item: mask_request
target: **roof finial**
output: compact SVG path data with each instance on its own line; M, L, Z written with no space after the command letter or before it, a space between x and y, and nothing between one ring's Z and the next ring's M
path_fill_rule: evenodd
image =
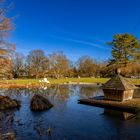
M120 68L116 68L116 69L115 73L119 75L120 75L121 71L121 69Z

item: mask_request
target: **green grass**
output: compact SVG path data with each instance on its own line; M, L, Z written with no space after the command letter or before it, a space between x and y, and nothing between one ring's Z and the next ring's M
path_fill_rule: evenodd
M49 80L51 84L60 84L73 82L80 83L80 82L85 83L103 83L107 81L109 79L105 78L66 78L54 79L50 79L49 77L48 81ZM11 80L0 80L0 82L8 83L23 84L30 84L28 83L38 84L40 79L13 79Z
M66 78L54 79L50 79L49 77L48 81L49 80L51 84L61 84L74 82L75 83L104 83L108 80L110 79L108 78ZM0 80L0 82L5 83L22 84L20 85L33 84L39 84L39 80L41 79L14 79L10 80ZM140 79L128 79L131 81L135 84L138 85L140 85Z
M62 78L60 79L49 79L50 81L50 83L54 84L65 83L69 83L67 82L71 83L69 82L83 83L103 83L107 81L109 79L105 78Z
M130 82L131 80L133 84L134 83L136 85L140 85L140 79L135 79L129 78Z
M39 80L35 79L13 79L11 80L0 80L0 82L4 83L8 83L21 84L27 84L31 83L36 84L34 83L39 83Z

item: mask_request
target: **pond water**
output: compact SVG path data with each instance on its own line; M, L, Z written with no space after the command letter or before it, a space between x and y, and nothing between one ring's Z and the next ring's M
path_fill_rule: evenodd
M125 140L140 140L140 120L135 118L124 121L124 118L131 115L123 112L117 112L108 110L101 108L79 104L77 100L81 98L86 98L98 96L103 95L102 90L96 86L92 85L55 85L57 86L50 87L46 89L20 89L4 90L0 90L0 94L9 96L13 98L17 99L21 101L21 106L19 110L14 110L10 111L0 112L0 133L11 132L15 132L18 140L116 140L120 139ZM54 105L54 107L47 111L41 112L32 112L30 109L30 100L34 94L40 94L48 98ZM51 134L47 134L49 129L51 130Z

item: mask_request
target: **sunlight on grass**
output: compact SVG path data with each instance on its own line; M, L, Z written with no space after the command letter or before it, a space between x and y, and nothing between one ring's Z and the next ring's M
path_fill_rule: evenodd
M48 78L48 80L49 80L51 84L58 84L73 83L104 83L110 79L108 78L68 78L52 79ZM14 79L10 80L0 80L1 83L8 83L24 85L29 84L39 84L39 80L42 80L40 79ZM129 77L130 82L131 81L136 85L140 85L140 79L130 79Z

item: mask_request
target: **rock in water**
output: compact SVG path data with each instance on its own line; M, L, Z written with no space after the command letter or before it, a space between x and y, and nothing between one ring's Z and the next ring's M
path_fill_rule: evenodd
M31 110L36 111L48 110L49 109L54 106L50 103L50 101L44 97L40 95L34 95L31 100L31 102L30 106Z
M14 99L9 98L11 97L5 96L0 95L0 110L3 110L12 108L16 108L20 107L20 102Z
M16 136L15 133L8 133L4 134L0 134L0 140L16 140Z

